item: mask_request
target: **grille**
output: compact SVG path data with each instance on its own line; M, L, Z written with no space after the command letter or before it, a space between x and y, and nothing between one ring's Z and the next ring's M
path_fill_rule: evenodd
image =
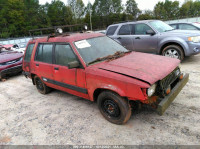
M10 65L15 63L23 59L22 58L21 56L20 58L10 61L2 63L0 63L0 65Z
M169 85L171 85L178 77L180 73L180 72L179 68L177 68L166 77L160 81L160 86L162 90L163 90L169 87ZM176 72L179 71L179 73Z

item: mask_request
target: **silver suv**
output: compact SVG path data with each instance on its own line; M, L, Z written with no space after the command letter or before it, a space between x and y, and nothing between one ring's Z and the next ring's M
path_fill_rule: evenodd
M139 52L154 53L183 60L185 56L195 55L196 54L200 53L200 32L196 31L180 30L176 30L167 24L161 21L157 20L146 20L144 21L130 22L115 24L108 26L107 30L106 31L106 35L112 38L121 44L129 50L137 51Z

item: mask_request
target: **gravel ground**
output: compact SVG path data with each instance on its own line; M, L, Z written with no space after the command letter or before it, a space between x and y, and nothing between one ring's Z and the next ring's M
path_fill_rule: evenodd
M56 90L47 95L43 95L37 92L36 88L32 84L31 80L21 75L10 78L4 82L0 82L0 144L23 145L76 145L133 145L137 144L144 145L151 145L155 144L162 145L175 145L179 144L196 145L200 144L200 77L200 54L185 59L181 65L182 71L185 72L190 73L190 79L188 83L174 101L163 116L159 116L153 110L143 109L134 113L126 125L116 125L106 121L100 113L96 104L81 98Z

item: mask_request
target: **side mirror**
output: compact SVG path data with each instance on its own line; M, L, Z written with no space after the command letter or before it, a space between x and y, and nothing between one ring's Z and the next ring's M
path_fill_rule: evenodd
M80 64L78 61L75 61L68 63L68 68L70 69L77 68L81 65Z
M152 30L148 30L147 29L146 34L151 35L155 35L155 32Z

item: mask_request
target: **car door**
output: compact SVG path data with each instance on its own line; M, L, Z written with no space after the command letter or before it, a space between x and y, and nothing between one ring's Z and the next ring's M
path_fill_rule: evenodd
M53 73L52 58L53 44L51 43L39 43L37 47L37 50L35 54L35 58L33 63L33 67L37 76L39 76L41 79L49 84L49 81L46 80L53 80Z
M116 36L113 36L114 39L127 49L129 50L133 50L134 49L133 38L132 31L133 33L133 24L125 24L121 26Z
M54 84L61 88L60 89L70 93L75 94L82 97L86 97L87 95L87 90L85 84L85 73L83 69L79 68L75 68L69 69L68 67L68 63L76 61L78 61L78 59L73 51L73 50L70 45L71 44L63 43L57 43L55 44L54 53L54 61L53 68L54 80Z
M133 37L134 43L133 41L134 45L134 51L150 53L156 53L157 48L158 44L158 36L157 34L151 35L147 34L148 29L149 30L152 30L153 32L153 30L149 25L142 23L138 24L135 24L134 27L134 33Z

